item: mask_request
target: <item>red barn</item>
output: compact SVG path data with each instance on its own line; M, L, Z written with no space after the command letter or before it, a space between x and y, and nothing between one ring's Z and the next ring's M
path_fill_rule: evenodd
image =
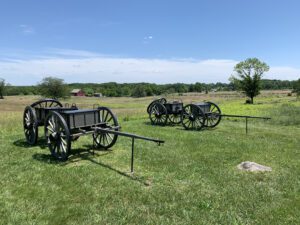
M85 96L85 93L80 89L74 89L71 91L71 95L74 96Z

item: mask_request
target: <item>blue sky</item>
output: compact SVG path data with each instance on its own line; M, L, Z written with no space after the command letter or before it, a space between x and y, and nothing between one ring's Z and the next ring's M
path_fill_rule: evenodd
M0 0L0 76L12 84L20 85L35 84L45 76L51 75L63 78L68 82L143 82L167 83L180 82L192 83L197 82L227 82L236 63L249 57L257 57L269 64L271 69L264 77L279 79L300 79L300 1L262 0L197 0L192 1L166 0L118 0L103 1L89 0L28 0L24 1L16 0Z

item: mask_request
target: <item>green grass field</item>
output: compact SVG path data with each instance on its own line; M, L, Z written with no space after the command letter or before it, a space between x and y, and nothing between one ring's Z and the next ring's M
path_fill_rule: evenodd
M245 134L245 121L240 119L225 119L214 130L194 131L186 131L180 126L159 127L150 125L145 109L153 98L142 98L138 99L128 98L71 98L68 102L76 102L78 106L92 108L95 103L110 107L117 115L123 131L166 140L165 144L159 147L153 143L136 140L135 173L130 175L130 162L131 140L121 136L110 151L96 151L93 156L88 150L92 144L91 136L82 137L72 144L72 154L67 162L58 162L52 158L43 138L43 131L40 127L40 141L33 147L26 144L23 133L22 120L24 107L39 99L34 96L24 96L8 97L0 102L0 169L1 173L0 186L0 224L65 224L250 224L300 224L300 103L294 96L288 97L285 92L264 92L256 99L254 105L244 105L245 98L237 94L224 92L205 95L168 96L169 99L180 98L186 103L208 100L217 102L224 113L272 117L272 121L250 121L248 135ZM236 167L241 161L252 161L272 167L273 171L268 173L252 173L239 171Z

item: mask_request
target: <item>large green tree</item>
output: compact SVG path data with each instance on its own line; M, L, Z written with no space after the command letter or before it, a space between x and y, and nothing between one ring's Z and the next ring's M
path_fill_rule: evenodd
M254 100L253 102L254 97L260 94L261 86L261 79L263 75L263 73L268 71L269 70L269 66L264 62L263 62L256 58L249 58L239 63L234 67L234 71L236 72L236 77L235 75L231 76L230 80L235 84L237 88L243 91L250 100L251 104L253 104Z
M38 84L40 94L45 97L54 98L54 99L65 98L69 96L69 90L63 79L61 79L53 77L46 77Z
M2 78L0 78L0 99L1 99L5 98L3 97L5 89L6 83L5 85L5 80Z

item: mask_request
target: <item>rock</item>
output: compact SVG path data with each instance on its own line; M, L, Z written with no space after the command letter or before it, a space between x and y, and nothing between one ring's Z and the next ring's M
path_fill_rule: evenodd
M257 163L248 161L247 161L240 163L237 167L239 168L237 169L253 172L259 171L257 172L263 171L261 172L268 171L272 171L272 168L270 167L266 167L268 166L261 165Z

